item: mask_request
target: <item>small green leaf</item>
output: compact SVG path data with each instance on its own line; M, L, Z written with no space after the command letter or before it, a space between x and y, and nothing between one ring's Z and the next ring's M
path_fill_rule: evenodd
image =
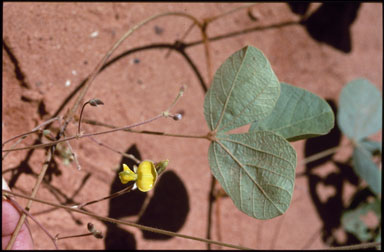
M369 211L373 211L380 220L381 218L381 200L377 199L375 202L369 203L364 203L360 205L355 209L344 212L341 219L342 225L346 231L355 235L359 240L363 241L367 241L373 238L373 234L369 229L366 224L362 221L360 217L366 215Z
M380 93L375 86L365 79L357 79L347 84L343 89L340 95L339 102L339 110L337 118L339 126L343 133L347 135L350 139L354 139L356 142L377 132L382 128L382 98Z
M280 84L271 67L268 61L261 51L251 46L246 46L229 57L219 68L215 74L212 84L205 97L204 106L204 110L205 118L209 126L210 130L223 131L227 131L239 127L256 120L260 120L265 117L271 112L277 101L280 93Z
M356 172L361 178L365 180L372 191L377 195L381 193L381 171L372 160L372 156L370 152L361 145L357 145L354 149L353 156L353 166Z
M265 118L263 120L252 123L251 127L249 131L263 130L272 131L282 136L290 141L294 141L306 138L327 134L334 126L334 115L332 109L326 101L314 94L305 90L285 83L281 83L281 91L280 96L272 112Z
M249 216L260 219L269 219L281 215L286 211L290 204L294 187L296 160L296 152L284 138L271 132L262 131L228 135L220 132L216 137L217 140L212 142L209 149L209 161L212 173L219 182L238 208Z

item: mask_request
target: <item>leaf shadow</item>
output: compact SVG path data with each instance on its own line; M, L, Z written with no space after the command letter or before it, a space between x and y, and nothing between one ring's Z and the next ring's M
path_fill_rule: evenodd
M349 206L345 206L343 202L343 185L347 182L357 187L359 183L359 179L354 173L352 167L349 163L349 159L345 162L340 162L332 160L334 153L315 161L306 164L306 173L308 177L308 183L310 196L318 214L322 222L321 235L323 242L330 246L338 246L355 244L360 242L355 237L347 233L346 234L346 240L340 243L335 235L335 231L341 226L341 218L343 211ZM329 134L314 138L308 139L305 144L305 157L307 157L325 150L338 146L341 141L342 134L335 120L335 126ZM323 176L315 175L315 170L321 170L322 166L327 162L332 162L336 168L330 172ZM318 187L321 185L332 188L335 193L331 195L322 201L320 194L325 193L320 191ZM336 117L337 113L337 108L335 102L332 100L327 99L327 101L331 107Z
M117 219L130 216L136 216L142 211L144 211L137 223L144 225L163 229L174 232L179 231L184 224L189 210L189 200L187 191L181 179L172 171L165 171L159 178L154 189L154 193L145 209L144 203L148 195L138 190L134 190L128 193L119 196L119 197L110 199L108 217ZM136 240L133 234L111 223L105 222L107 228L105 242L105 249L136 249ZM149 239L164 240L172 238L172 237L146 231L142 231L144 239ZM123 189L128 185L122 185L117 172L115 178L111 186L111 194ZM142 160L141 155L136 145L134 143L125 153L134 155L137 159ZM120 163L121 168L123 163L131 167L136 163L130 159L123 157Z
M6 170L11 172L11 177L8 183L8 184L11 189L15 186L18 179L22 174L33 175L37 177L37 174L34 172L29 164L29 160L30 160L35 150L31 148L27 153L26 157L22 160L20 162L17 166L10 168ZM53 176L57 176L58 177L62 175L62 173L58 167L56 160L53 157L48 165L48 167L47 171L45 174L43 180L49 184L52 180ZM36 139L33 144L33 145L37 144L41 144L41 140L40 139ZM5 172L4 170L3 173Z
M139 219L138 224L154 227L174 232L179 231L184 224L189 211L189 200L187 191L181 179L172 171L166 171L161 176L156 185L153 197L151 199L144 213ZM166 240L173 237L156 233L142 230L144 239Z
M317 41L325 43L345 53L351 52L352 48L350 29L357 16L361 3L357 2L351 3L324 3L313 13L309 17L302 20L301 24L304 25L310 36ZM293 12L302 16L309 10L309 3L302 2L304 3L288 3Z
M146 195L137 190L135 190L128 193L123 194L116 198L109 199L109 210L108 217L118 219L123 217L132 216L138 214L145 199ZM108 222L104 222L107 227L106 235L104 241L106 250L113 249L115 250L120 249L136 249L136 242L134 234L123 229L114 224ZM128 185L123 185L120 181L117 172L114 179L111 185L110 195L125 188ZM125 153L134 155L137 159L141 160L141 155L135 144L128 149ZM123 157L120 163L119 167L122 167L123 162L132 168L135 162L129 158Z

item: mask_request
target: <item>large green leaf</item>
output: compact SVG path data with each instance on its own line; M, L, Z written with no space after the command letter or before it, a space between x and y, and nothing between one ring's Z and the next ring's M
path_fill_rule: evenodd
M294 141L306 138L327 134L334 126L334 115L332 109L326 101L314 94L305 90L285 83L281 83L281 91L280 96L272 112L265 118L263 120L252 123L251 127L249 131L263 130L272 131L282 136L290 141Z
M370 231L366 223L361 220L361 216L366 215L369 211L373 211L378 218L380 224L381 214L381 200L377 198L375 202L369 203L364 203L360 205L355 209L344 212L341 219L342 225L345 230L355 235L359 240L363 241L367 241L371 239L375 238L374 233Z
M211 86L205 97L204 106L204 112L206 120L211 130L226 131L239 127L256 120L260 120L265 117L271 112L277 101L280 93L280 84L271 67L268 61L261 51L251 46L247 46L236 52L223 63L216 72Z
M281 215L286 211L290 204L294 187L296 160L296 152L284 138L271 132L262 131L234 134L217 133L216 140L212 142L209 149L209 161L212 173L219 182L238 208L249 216L260 219L269 219Z
M360 177L366 181L372 191L376 194L381 194L381 171L372 160L372 156L370 152L361 145L357 145L354 149L353 156L353 166L356 172Z
M378 131L382 128L382 98L380 93L375 86L365 79L357 79L347 84L343 89L340 95L339 102L339 110L337 118L340 128L350 139L354 139L356 142Z
M382 151L382 143L377 141L373 141L368 139L364 139L361 141L359 141L359 145L363 146L366 149L373 154L373 155L377 153L381 153Z

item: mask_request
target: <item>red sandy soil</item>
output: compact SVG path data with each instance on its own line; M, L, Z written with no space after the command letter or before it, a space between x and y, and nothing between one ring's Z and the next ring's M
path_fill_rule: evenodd
M70 93L88 76L115 41L131 27L149 16L168 11L186 12L201 20L240 6L240 3L3 3L3 40L8 48L3 47L3 83L2 140L29 131L52 116ZM324 98L337 100L343 85L356 78L365 77L382 90L383 45L382 3L363 3L350 30L353 51L346 53L313 39L301 24L251 32L211 42L212 68L214 72L228 56L246 45L252 45L262 50L269 60L279 80L308 90ZM127 125L147 119L161 112L171 103L183 83L188 87L184 96L176 106L175 111L185 111L182 121L164 119L136 128L182 134L202 135L208 132L203 113L204 90L195 74L182 56L174 51L166 58L167 49L154 49L136 52L121 59L97 76L85 99L98 98L104 102L104 106L85 108L84 118L89 118L117 126ZM207 233L208 208L211 179L207 155L209 142L205 140L175 138L119 132L97 136L96 139L124 153L135 143L142 159L160 160L169 159L169 175L178 178L167 188L185 188L186 194L183 199L177 198L172 201L160 200L166 204L168 215L160 217L165 222L182 211L179 233L205 238ZM267 221L254 219L240 212L228 197L213 205L212 239L256 249L319 249L327 247L320 234L323 224L309 195L307 177L297 178L291 206L284 215ZM59 157L55 156L58 168L51 176L50 185L58 189L59 193L43 183L36 197L48 201L65 204L64 195L78 203L100 198L109 194L121 162L121 156L84 138L70 143L82 167L79 172L73 164L65 166ZM252 15L257 17L256 21L252 20L244 9L217 20L209 25L207 32L210 37L254 27L299 20L286 3L261 3L252 8ZM127 39L114 55L118 55L129 49L156 43L172 43L181 37L191 24L189 19L172 16L161 18L144 26ZM53 235L65 236L86 233L86 222L91 222L105 234L108 225L89 217L33 202L31 212ZM206 243L181 238L149 239L137 228L118 225L123 240L139 249L207 249ZM105 240L88 237L58 241L59 249L106 249ZM6 170L19 166L27 158L28 150L11 152L2 163L3 176L8 182L14 176ZM203 43L186 50L208 84L208 76ZM30 195L36 179L35 175L22 173L14 182L12 191ZM30 221L35 249L53 249L52 243L36 224ZM118 204L119 218L136 222L139 217L123 213L135 204L134 199L117 198L114 202ZM42 169L46 151L38 149L27 160L31 170L36 174ZM101 216L111 216L112 201L106 200L86 208ZM297 173L303 172L305 167L302 163L305 140L292 143L298 155ZM323 200L335 193L330 185L322 185L317 188ZM316 170L321 176L337 168L329 161ZM334 160L345 160L351 152L351 148L343 148L334 156ZM202 39L196 26L184 41L189 42ZM106 128L82 124L83 132L97 132ZM76 134L77 124L71 123L65 135L70 136ZM334 235L342 242L346 235L338 228ZM33 144L34 135L24 140L19 146ZM351 192L349 185L345 185L345 201ZM73 103L73 98L60 114L64 115ZM381 139L381 134L375 134L375 140ZM180 209L179 201L184 203L184 210ZM344 136L340 143L348 143ZM20 199L23 206L27 200ZM83 223L77 225L75 219Z

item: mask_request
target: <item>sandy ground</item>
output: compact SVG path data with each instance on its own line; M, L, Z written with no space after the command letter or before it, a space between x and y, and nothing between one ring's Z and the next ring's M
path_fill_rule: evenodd
M91 72L115 41L131 27L149 16L167 11L187 12L200 20L239 7L239 3L3 3L3 85L2 136L3 140L28 131L48 119L57 111L64 101ZM246 45L252 45L262 50L269 60L279 80L308 90L337 104L339 94L344 85L355 78L366 77L382 91L383 44L382 5L378 3L363 3L358 10L356 20L349 26L351 50L347 52L313 38L302 25L273 25L299 20L300 16L293 13L286 3L261 3L252 8L250 17L244 9L217 20L208 26L208 36L213 37L255 27L267 27L215 40L210 43L213 72L230 55ZM170 159L169 166L155 190L148 195L138 192L92 205L86 209L100 215L127 220L203 238L207 237L209 196L211 177L207 156L209 143L205 140L188 139L118 132L111 134L96 136L97 140L122 152L130 151L143 159L159 160ZM201 82L183 55L173 51L167 58L168 49L154 48L129 54L108 67L96 78L84 101L96 97L104 102L104 106L86 108L84 117L119 126L127 125L150 118L164 110L172 102L182 83L188 86L184 96L176 106L175 111L183 111L183 120L161 119L136 129L202 136L208 132L203 113L204 89ZM284 215L267 221L256 220L240 212L228 197L213 205L211 239L256 249L319 249L328 246L322 237L325 224L309 193L308 177L297 177L291 206ZM59 155L55 156L56 166L51 167L46 178L50 186L43 184L36 197L62 204L80 203L103 197L120 188L116 175L123 161L122 156L98 145L87 138L70 142L83 169L79 172L74 165L64 165ZM166 249L207 249L206 243L184 239L153 235L132 227L107 224L86 216L33 202L31 213L54 235L65 236L86 233L86 222L91 222L108 237L101 240L89 237L58 241L60 249L103 249L107 248ZM192 22L184 17L171 16L161 18L144 26L127 39L113 56L117 56L130 49L161 43L171 44L180 39ZM10 153L2 164L3 175L15 192L30 194L45 157L45 151L40 149L32 152L20 151ZM200 43L185 50L199 71L205 84L209 87L209 78L203 44ZM52 243L35 224L31 223L35 249L52 249ZM298 158L297 174L306 169L302 162L306 141L293 142ZM320 184L316 189L322 202L336 193L333 185ZM323 176L339 169L331 162L326 162L316 168L316 173ZM336 224L332 236L340 244L345 243L346 236ZM352 150L348 148L342 148L333 158L344 162ZM185 40L186 43L201 40L199 30L195 27ZM97 132L106 128L82 124L83 132ZM352 186L346 183L342 198L347 205ZM69 124L67 136L76 134L77 124ZM145 201L150 203L140 218L138 213ZM24 140L20 147L33 143L35 136ZM59 114L63 115L73 103L73 98ZM347 141L343 136L339 142L344 145ZM374 139L381 140L381 134L375 134ZM334 212L328 208L328 216ZM311 11L318 6L313 4ZM25 205L26 199L19 202Z

